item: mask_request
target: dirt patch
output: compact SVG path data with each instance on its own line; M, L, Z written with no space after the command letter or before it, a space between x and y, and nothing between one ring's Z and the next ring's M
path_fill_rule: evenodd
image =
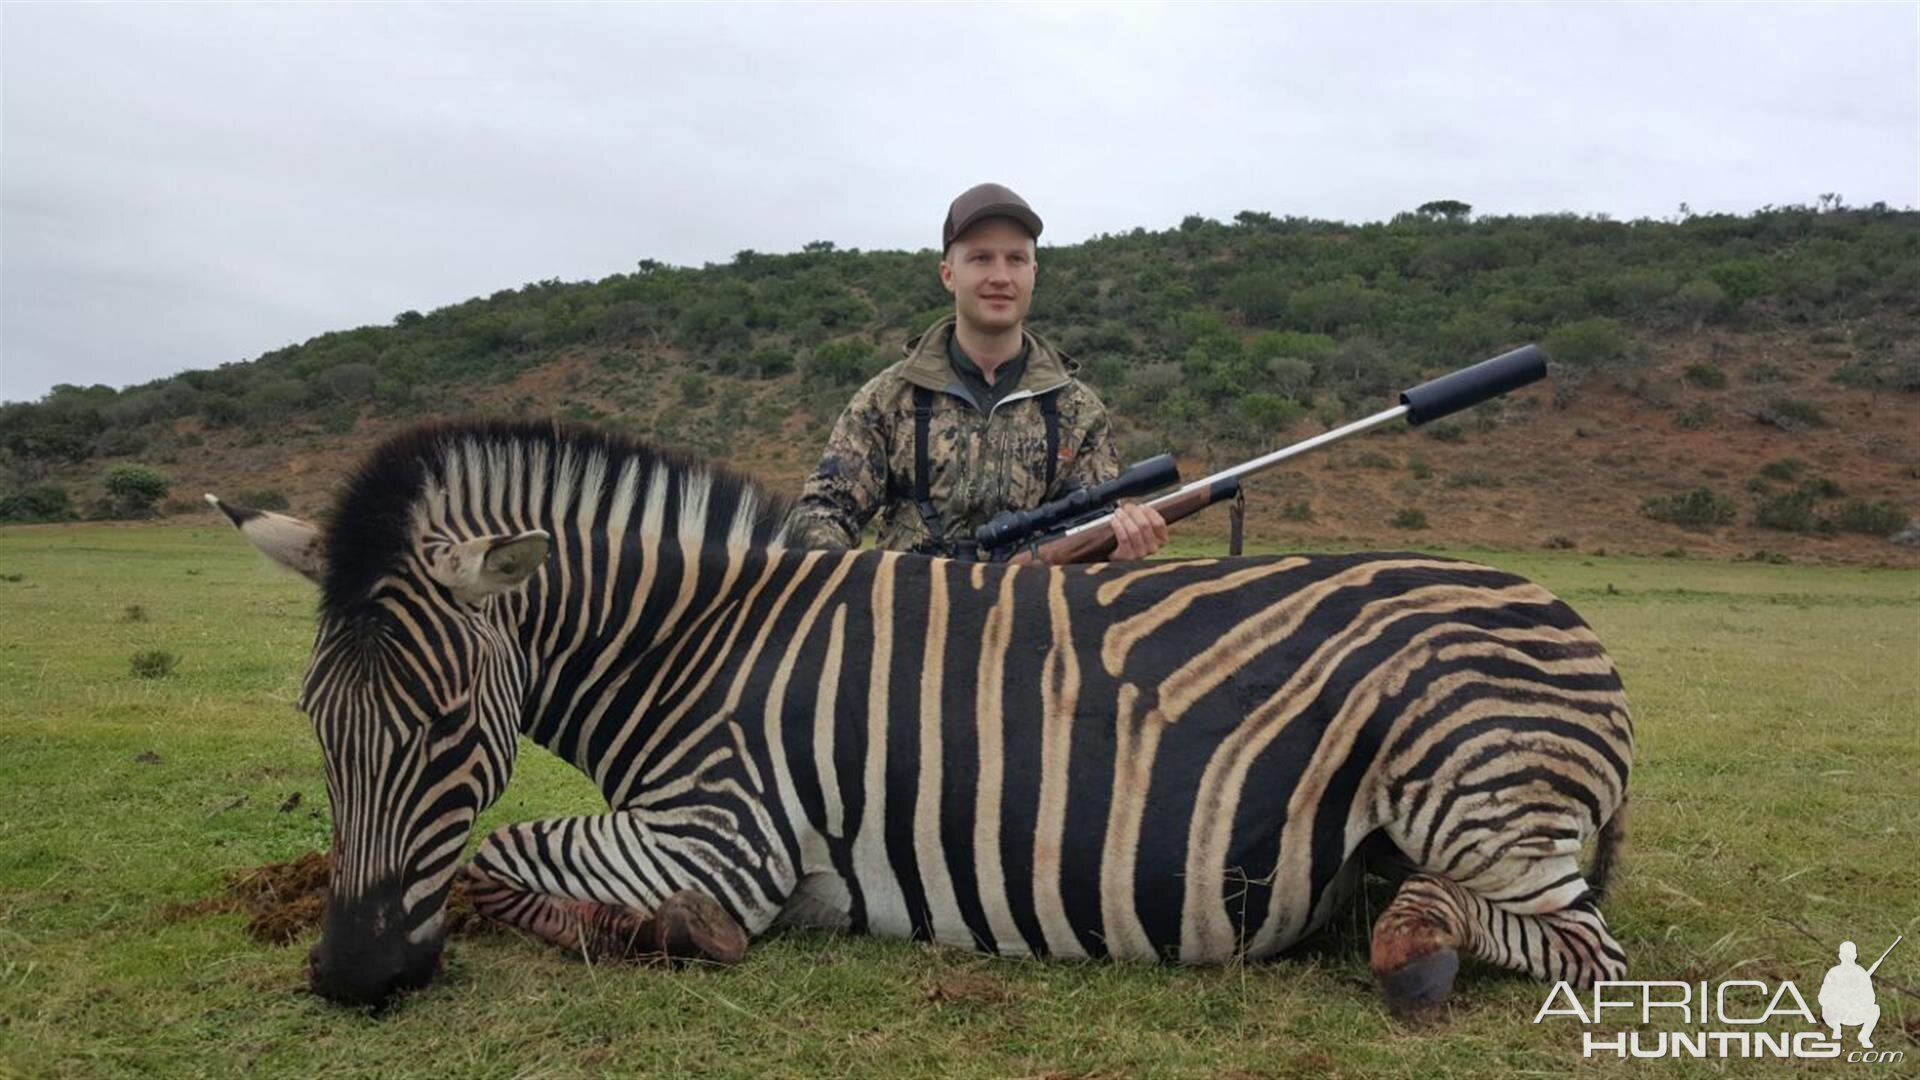
M325 852L312 851L290 861L227 873L221 893L195 901L167 906L161 914L171 921L213 914L236 913L248 915L247 933L258 941L282 946L319 927L324 918L331 859ZM447 901L444 919L449 935L468 935L482 932L494 926L475 909L464 880L456 877Z
M998 1004L1007 1000L1010 994L1002 984L984 975L968 971L949 971L942 974L924 986L924 998L929 1002L970 1005Z

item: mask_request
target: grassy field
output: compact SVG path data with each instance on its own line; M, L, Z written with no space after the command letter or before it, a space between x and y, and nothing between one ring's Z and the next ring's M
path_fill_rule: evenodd
M606 1072L760 1077L770 1075L1470 1075L1581 1070L1576 1026L1531 1023L1545 987L1470 966L1448 1016L1426 1027L1406 1028L1385 1013L1365 963L1367 905L1303 953L1267 964L1212 970L996 960L913 944L792 933L758 942L740 968L683 972L593 967L509 934L454 941L443 980L380 1020L335 1008L304 992L304 947L255 944L233 914L183 918L166 908L217 892L223 871L287 859L328 842L320 755L293 700L312 634L312 598L305 582L272 570L224 526L0 528L0 1074L303 1074L574 1075ZM1920 899L1914 860L1920 828L1920 573L1531 553L1454 552L1530 575L1572 602L1610 645L1635 703L1638 737L1631 854L1609 915L1640 979L1793 978L1810 999L1842 938L1859 941L1864 962L1902 932L1909 938L1880 971L1881 1047L1907 1050L1906 1066L1805 1065L1807 1072L1900 1072L1919 1056L1920 1002L1891 988L1920 983ZM595 808L586 781L531 747L508 794L481 824ZM1750 1072L1752 1064L1586 1063L1603 1073ZM134 678L129 657L156 648L180 658L170 677Z

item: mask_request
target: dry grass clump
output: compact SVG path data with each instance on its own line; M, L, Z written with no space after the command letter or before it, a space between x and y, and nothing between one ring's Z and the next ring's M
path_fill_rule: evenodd
M237 912L248 915L247 933L262 943L285 945L320 925L324 918L331 857L326 852L310 851L293 860L227 873L224 889L219 894L170 908L168 914L176 918L215 913ZM464 880L456 877L447 902L445 918L449 935L473 934L490 925L474 908Z

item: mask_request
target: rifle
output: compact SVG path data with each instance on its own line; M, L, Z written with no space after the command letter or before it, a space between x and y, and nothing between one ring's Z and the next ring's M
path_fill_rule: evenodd
M1538 347L1530 344L1402 391L1396 406L1186 484L1147 503L1171 524L1238 494L1241 479L1271 469L1286 460L1403 418L1415 426L1444 417L1537 381L1546 375L1546 357ZM1178 472L1171 454L1162 454L1129 467L1112 481L1078 491L1030 511L1004 511L976 531L977 546L984 560L1059 565L1103 560L1113 551L1116 541L1110 522L1118 499L1141 496L1179 482Z

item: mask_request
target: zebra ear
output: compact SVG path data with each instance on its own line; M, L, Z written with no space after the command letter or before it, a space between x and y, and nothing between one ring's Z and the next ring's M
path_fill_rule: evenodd
M323 535L316 526L294 517L227 504L212 494L203 496L210 505L221 511L256 548L280 565L301 574L318 585L324 580L326 569Z
M551 547L551 536L543 531L535 530L517 534L489 536L461 542L442 548L428 558L427 564L434 579L449 589L462 601L474 603L521 586L543 563Z

